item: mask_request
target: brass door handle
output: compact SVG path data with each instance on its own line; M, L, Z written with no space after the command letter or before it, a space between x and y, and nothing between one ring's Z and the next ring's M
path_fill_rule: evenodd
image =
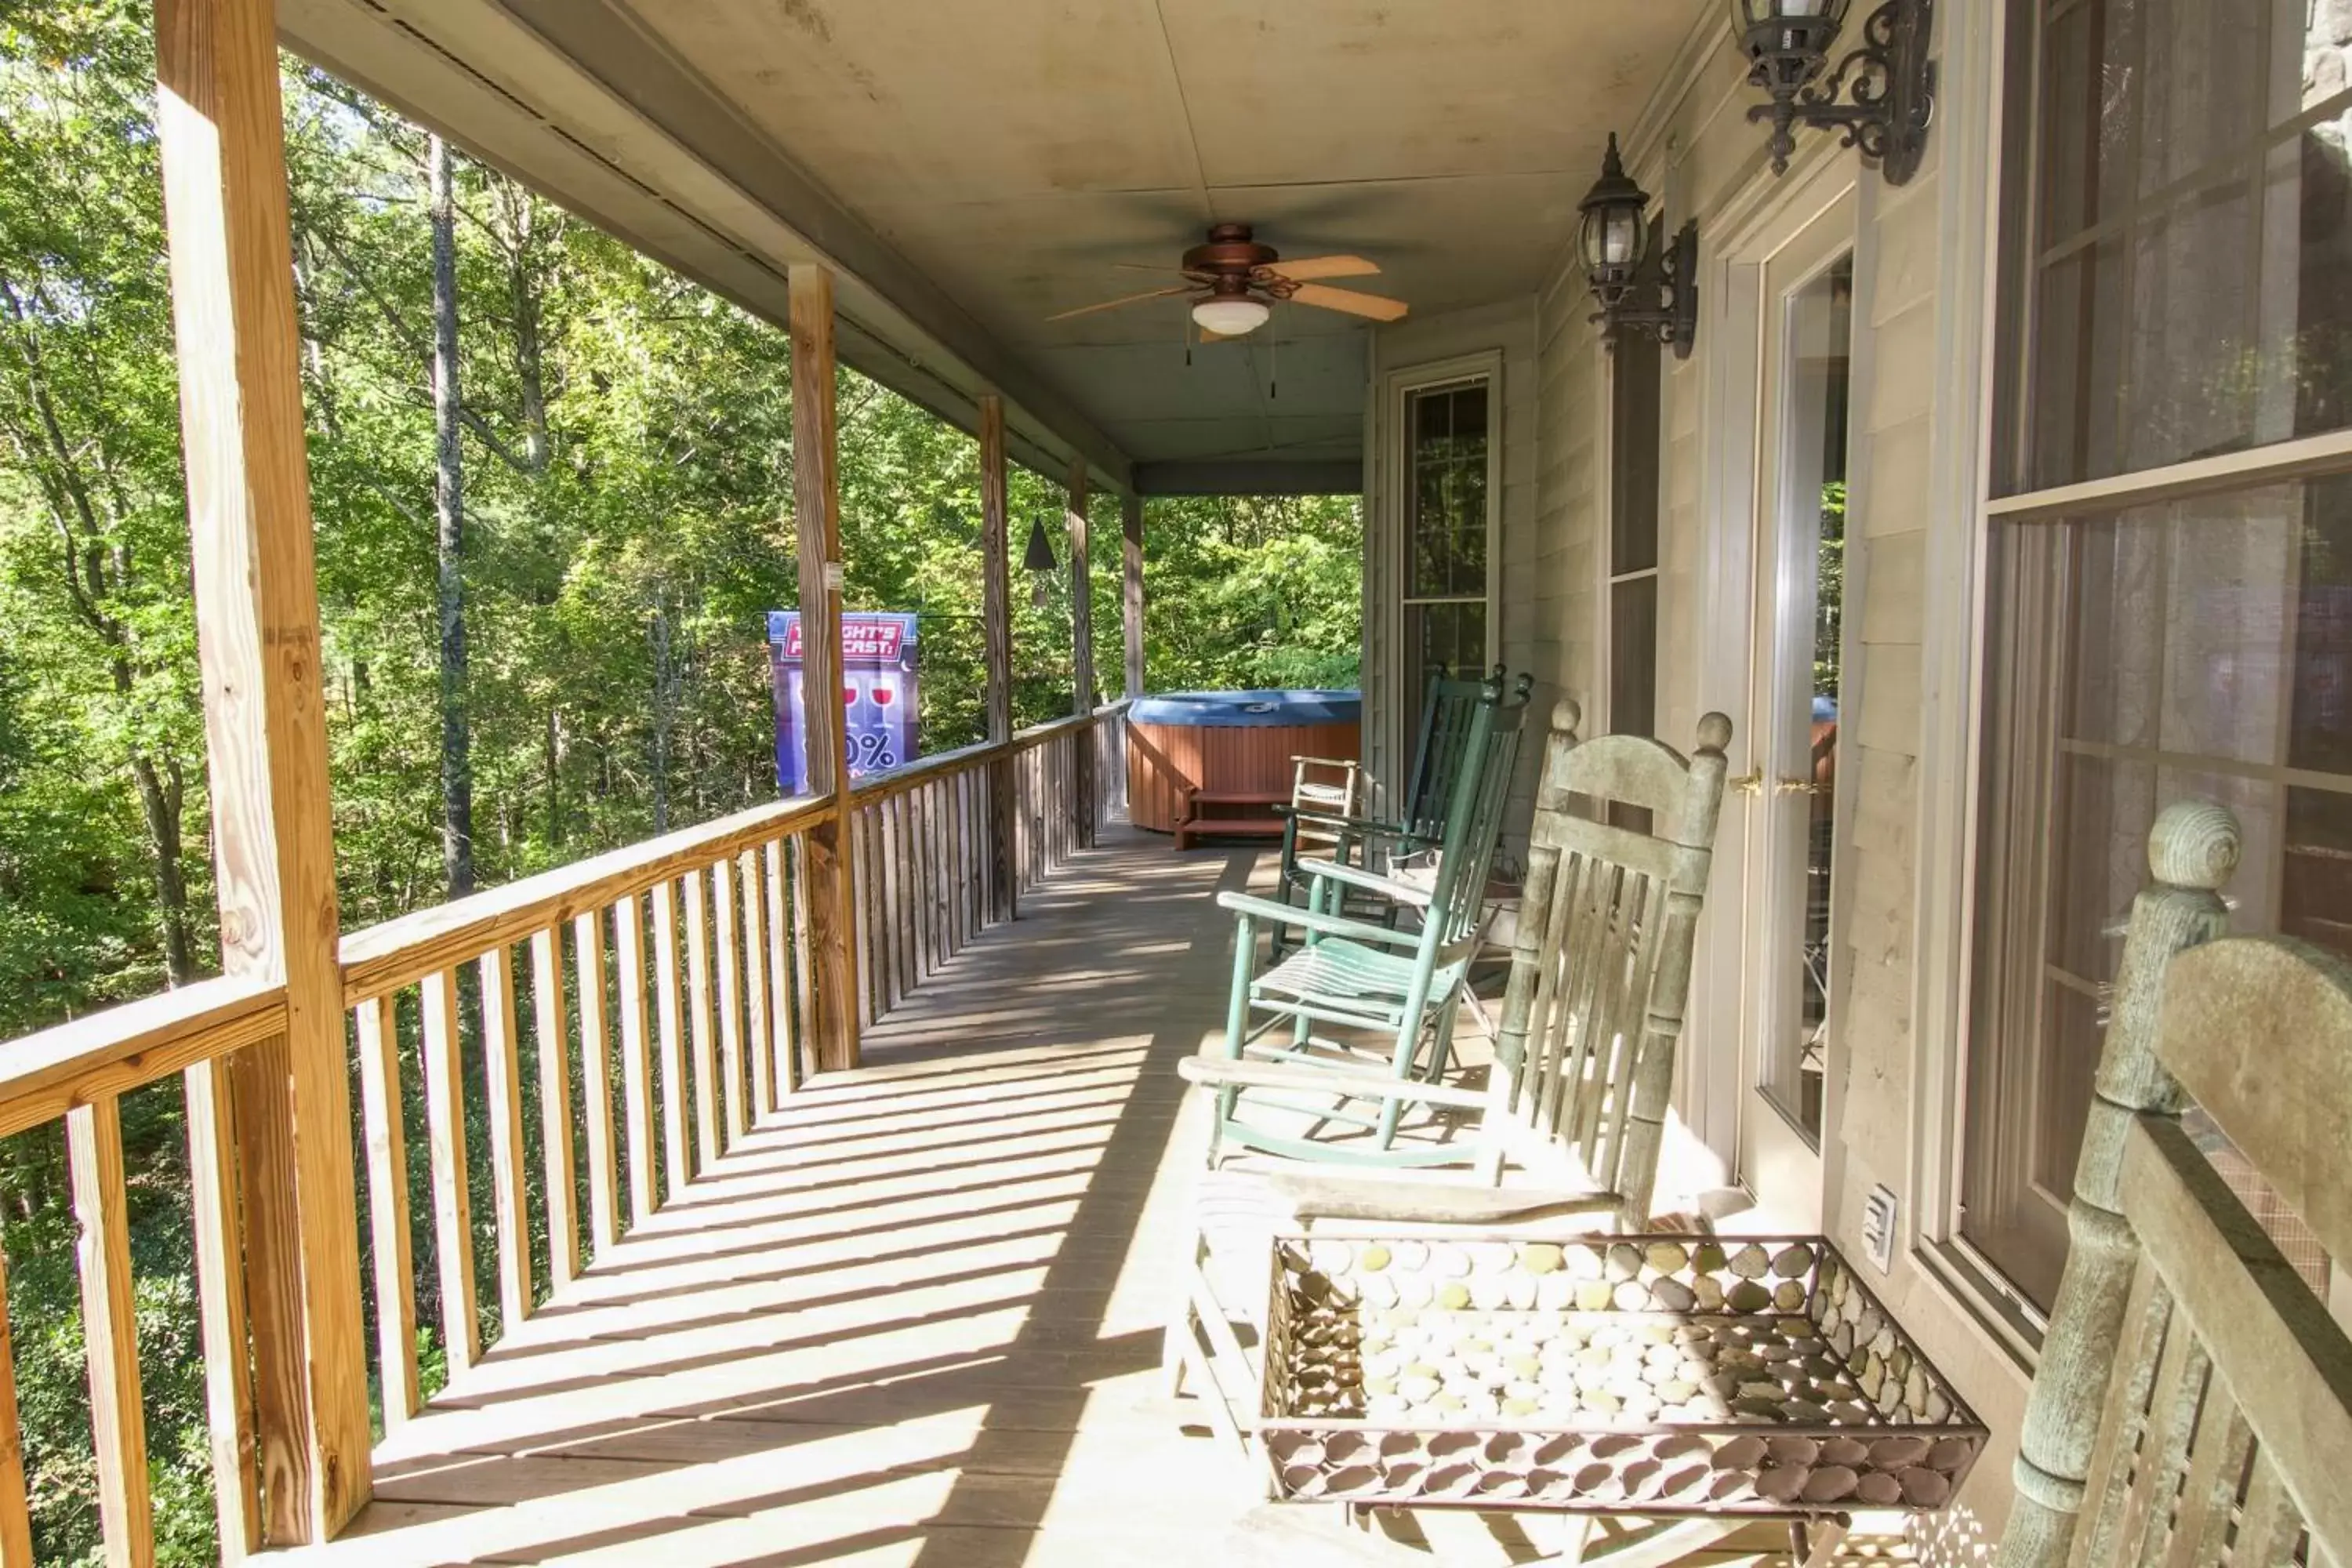
M1830 793L1832 785L1817 781L1809 781L1784 776L1774 780L1773 792L1776 796L1786 796L1801 795L1815 795Z
M1731 792L1753 795L1762 795L1763 789L1763 775L1759 769L1727 780L1725 786Z

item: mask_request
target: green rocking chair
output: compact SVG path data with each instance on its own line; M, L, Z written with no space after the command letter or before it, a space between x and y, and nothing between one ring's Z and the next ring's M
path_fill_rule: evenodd
M1220 894L1219 905L1237 914L1236 955L1226 1039L1227 1057L1265 1062L1377 1065L1401 1081L1419 1070L1433 1081L1445 1068L1461 989L1479 944L1488 868L1498 842L1528 704L1528 681L1507 691L1499 678L1481 683L1458 735L1445 742L1460 751L1426 882L1410 884L1338 860L1303 862L1307 885L1305 907L1238 893ZM1405 1166L1458 1159L1458 1151L1394 1146L1402 1102L1387 1098L1375 1111L1287 1105L1273 1091L1233 1089L1219 1093L1215 1137L1221 1142L1273 1153L1360 1164ZM1337 1150L1269 1124L1266 1113L1294 1117L1303 1112L1320 1123L1352 1124L1374 1134L1369 1147ZM1256 933L1260 921L1302 928L1304 943L1255 973ZM1419 916L1416 928L1377 923L1342 912L1342 897L1365 893ZM1354 1041L1315 1033L1318 1024L1358 1031ZM1426 1065L1421 1066L1423 1037L1432 1040ZM1288 1040L1268 1039L1287 1024Z
M1532 691L1533 677L1523 673L1513 683L1505 667L1497 665L1488 679L1442 679L1430 681L1401 814L1394 819L1277 805L1274 810L1286 822L1276 896L1286 905L1305 900L1318 866L1331 861L1394 874L1407 861L1426 857L1443 839L1456 780L1468 752L1473 716L1490 685L1507 683L1522 704ZM1392 924L1395 906L1383 900L1359 895L1343 901L1371 918ZM1277 955L1293 945L1286 922L1275 922L1268 934ZM1426 876L1411 878L1409 907L1421 908L1427 903Z

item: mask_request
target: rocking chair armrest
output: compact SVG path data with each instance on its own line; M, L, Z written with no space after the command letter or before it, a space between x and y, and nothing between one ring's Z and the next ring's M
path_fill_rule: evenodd
M1436 837L1381 819L1336 814L1281 802L1271 808L1276 816L1302 826L1356 837L1387 840L1418 848L1436 848L1442 841Z
M1419 932L1402 931L1363 921L1328 914L1255 896L1228 891L1218 894L1218 906L1230 911L1286 925L1297 926L1318 933L1392 947L1416 947L1422 939Z
M1297 1217L1438 1226L1524 1226L1558 1219L1614 1215L1623 1201L1620 1195L1596 1187L1528 1188L1411 1179L1369 1179L1350 1173L1282 1172L1270 1173L1266 1182L1276 1200Z
M1431 900L1431 889L1381 875L1363 868L1328 860L1317 859L1302 865L1301 871L1315 881L1328 879L1388 899L1393 902L1416 908L1426 908Z
M1178 1073L1188 1082L1202 1088L1254 1088L1312 1093L1337 1093L1469 1110L1484 1110L1490 1102L1489 1091L1344 1069L1192 1056L1178 1061Z

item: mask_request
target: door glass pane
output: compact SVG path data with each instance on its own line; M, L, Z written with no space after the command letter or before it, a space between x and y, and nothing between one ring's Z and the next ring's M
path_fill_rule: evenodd
M1482 601L1455 601L1405 605L1406 705L1402 710L1410 726L1418 724L1429 680L1449 677L1465 677L1484 673L1487 605Z
M2147 835L2162 805L2187 796L2220 802L2240 817L2245 854L2227 889L2235 931L2282 931L2352 956L2352 479L2335 477L2046 523L2006 524L1996 532L1984 778L1961 1232L2040 1307L2051 1305L2066 1255L2065 1210L2131 901L2147 879Z
M2018 7L2041 53L2039 135L2016 143L2020 161L2038 151L2015 209L2026 216L2011 277L2029 318L2008 345L2028 409L2019 449L2001 458L2003 490L2040 489L2147 468L2344 426L2352 400L2352 356L2343 325L2352 286L2352 99L2337 6L2298 0L2079 0Z
M1630 328L1617 334L1612 348L1611 488L1612 516L1610 575L1622 576L1658 566L1662 346L1654 334ZM1649 242L1654 255L1665 244L1663 218L1653 222ZM1648 308L1654 289L1643 289L1628 300L1632 308Z
M1427 679L1436 675L1475 673L1484 668L1486 647L1489 432L1487 382L1476 380L1414 390L1407 395L1405 500L1404 722L1417 723Z
M1765 1062L1765 1089L1812 1140L1821 1136L1829 1016L1830 916L1840 693L1853 268L1847 257L1789 297L1783 339L1785 405L1781 412L1778 532L1780 581L1771 772L1768 803L1775 943L1774 1015Z
M1487 449L1486 384L1481 381L1409 393L1406 427L1412 433L1407 458L1411 471L1404 491L1408 503L1405 531L1408 555L1407 599L1475 595L1485 596Z

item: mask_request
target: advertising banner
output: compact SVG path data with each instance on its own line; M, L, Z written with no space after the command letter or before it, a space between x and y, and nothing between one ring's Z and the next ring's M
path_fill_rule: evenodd
M919 756L919 616L913 613L846 612L843 616L841 668L846 710L848 762L853 777L898 767ZM767 613L775 718L777 774L780 789L784 795L811 793L806 769L801 618L799 611Z

